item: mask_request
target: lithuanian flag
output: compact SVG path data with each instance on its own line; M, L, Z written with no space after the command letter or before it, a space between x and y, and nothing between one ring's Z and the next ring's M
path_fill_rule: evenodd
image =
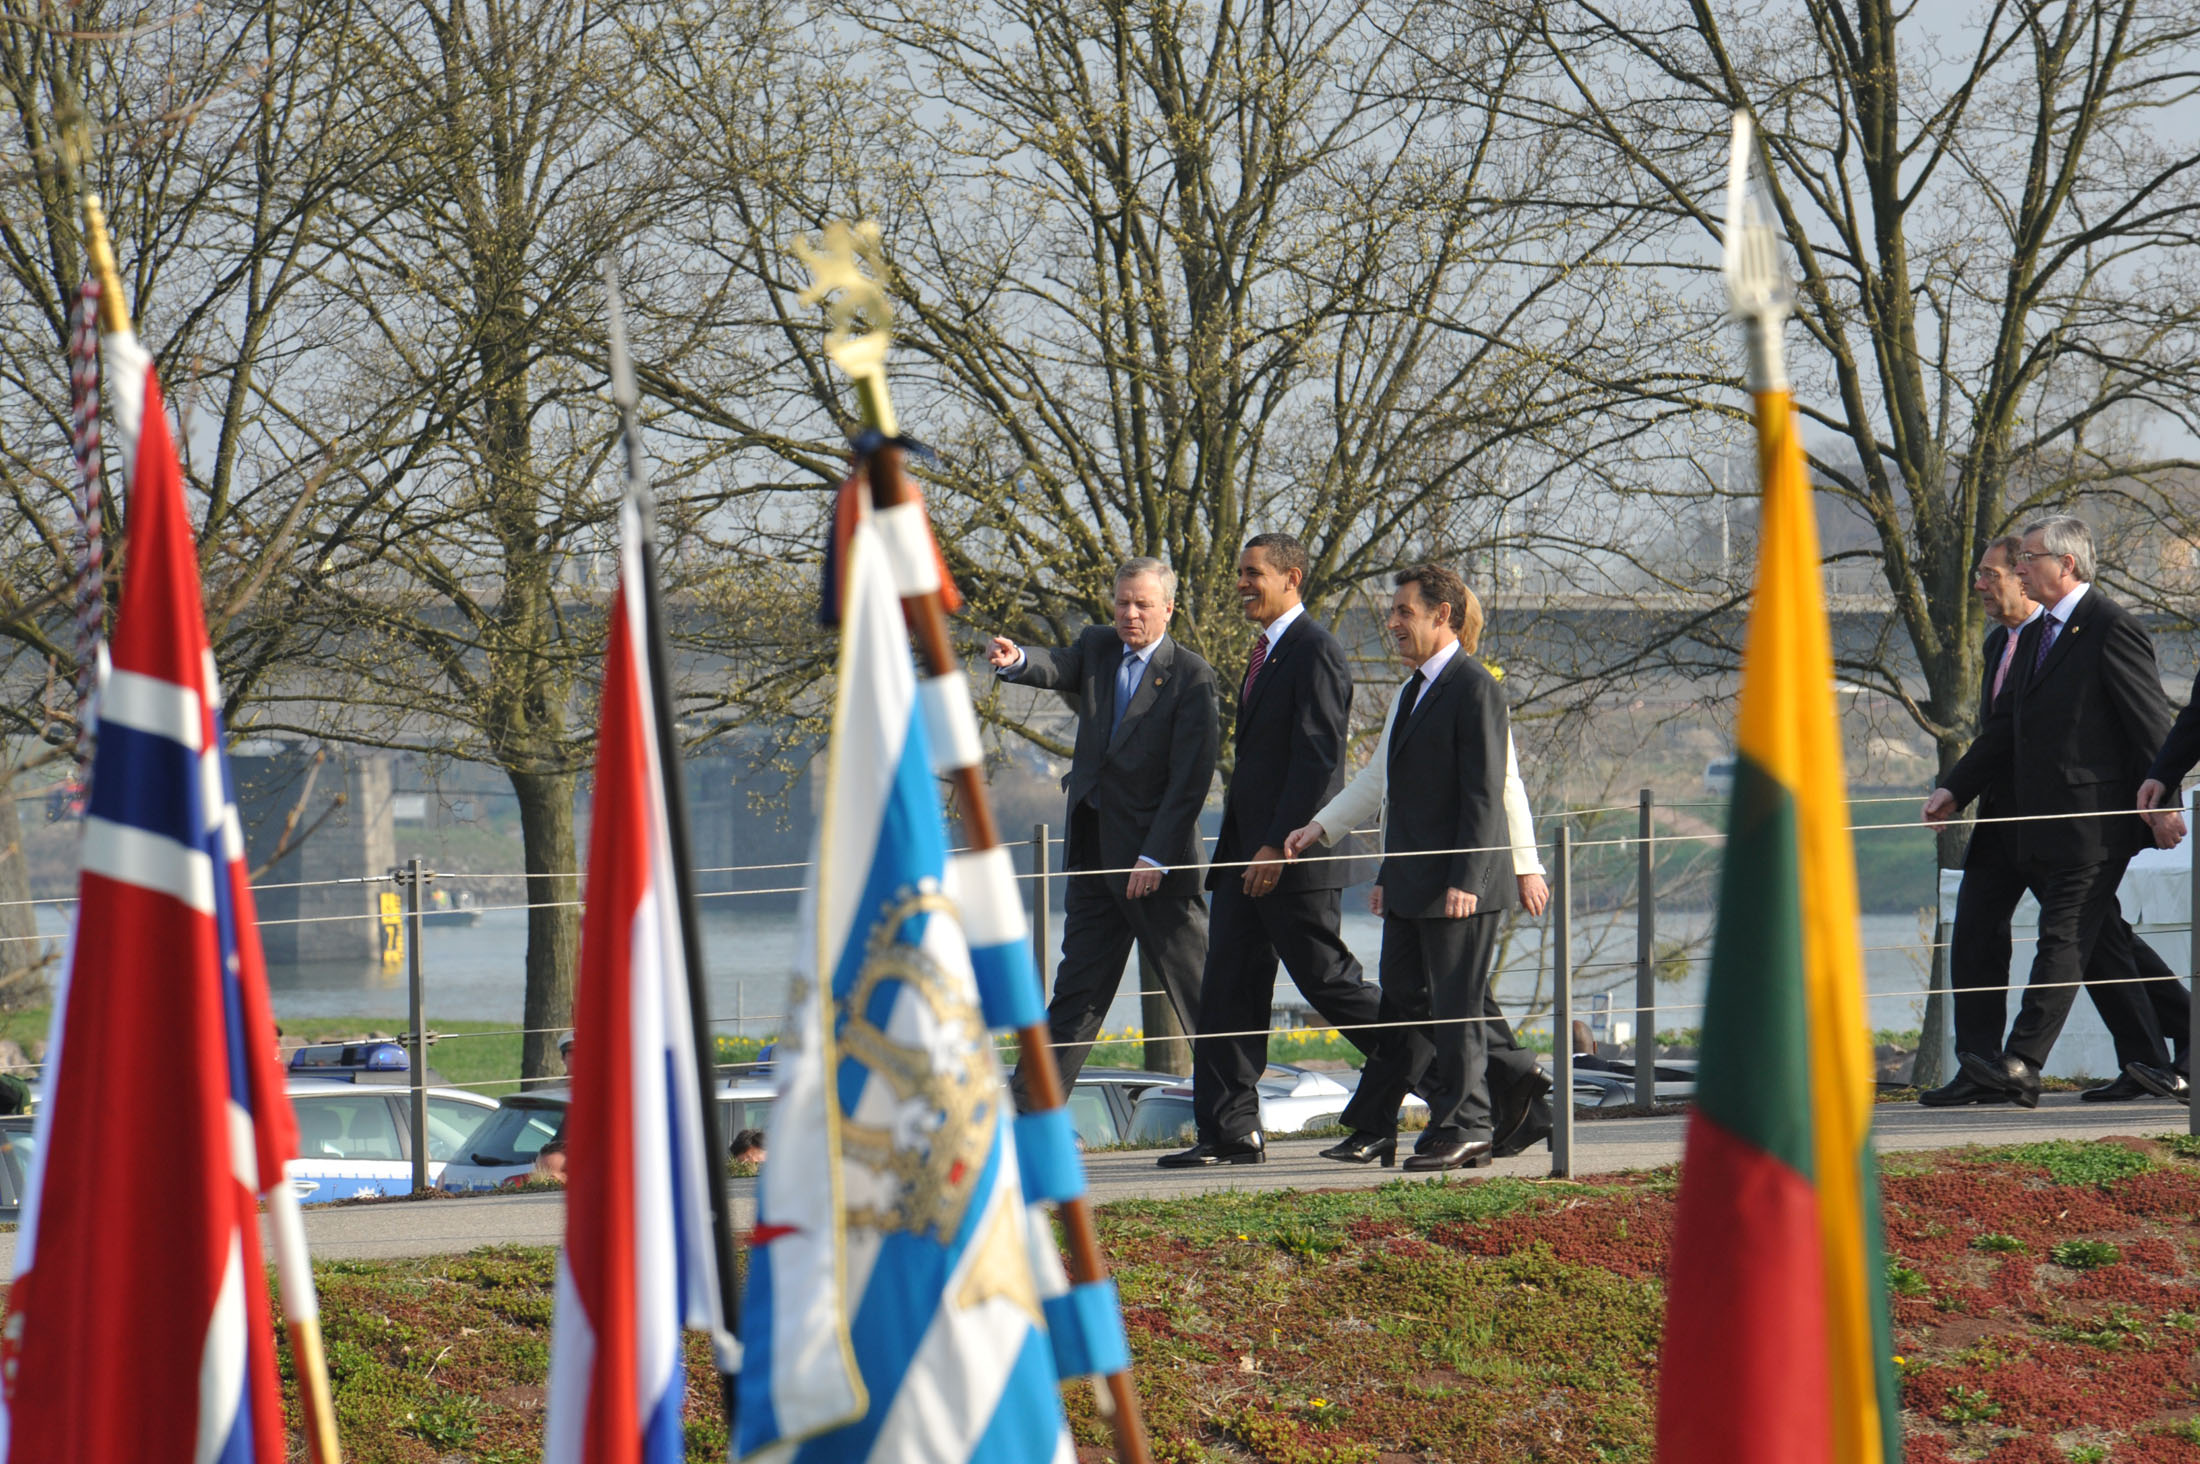
M1658 1458L1666 1464L1899 1464L1900 1429L1886 1310L1877 1178L1870 1143L1874 1075L1866 1025L1857 901L1818 542L1791 397L1779 371L1776 318L1753 346L1762 498L1759 562L1743 667L1736 768L1695 1100L1688 1130L1670 1270L1659 1404Z

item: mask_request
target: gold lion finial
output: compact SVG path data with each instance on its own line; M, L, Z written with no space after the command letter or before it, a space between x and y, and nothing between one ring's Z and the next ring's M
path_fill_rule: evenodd
M824 304L830 325L826 343L827 354L855 383L866 424L890 439L898 432L885 381L885 359L891 337L892 305L884 287L888 274L879 227L873 220L852 224L837 221L824 228L821 248L798 236L791 247L810 273L812 283L797 296L804 305ZM867 275L858 264L871 266Z

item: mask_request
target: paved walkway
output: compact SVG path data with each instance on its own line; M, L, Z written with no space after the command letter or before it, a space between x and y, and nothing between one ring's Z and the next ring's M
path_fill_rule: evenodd
M492 1244L554 1245L563 1235L562 1195L532 1194L343 1206L307 1210L306 1225L312 1253L319 1259L369 1259L457 1253ZM2053 1138L2081 1139L2186 1130L2187 1110L2162 1100L2108 1105L2083 1104L2075 1094L2055 1094L2033 1112L2009 1107L1930 1110L1907 1104L1881 1106L1876 1113L1876 1135L1881 1152L2020 1143ZM1108 1152L1087 1157L1088 1180L1095 1201L1178 1197L1228 1190L1361 1188L1408 1176L1402 1170L1338 1165L1316 1156L1326 1140L1278 1140L1267 1164L1194 1171L1161 1171L1152 1151ZM1581 1121L1576 1124L1576 1176L1586 1176L1654 1167L1679 1160L1686 1120L1679 1116ZM1539 1150L1468 1175L1535 1177L1550 1173L1549 1153ZM754 1180L738 1179L731 1183L737 1225L747 1226L754 1218ZM15 1235L0 1235L0 1274L11 1274Z

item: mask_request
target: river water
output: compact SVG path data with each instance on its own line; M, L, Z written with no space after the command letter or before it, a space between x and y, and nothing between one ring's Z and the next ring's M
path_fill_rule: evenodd
M793 909L736 911L711 901L702 919L714 1020L720 1030L762 1036L776 1031L797 957L797 917ZM422 952L428 1019L521 1022L527 920L522 910L491 910L473 927L430 927L425 932ZM277 1018L351 1017L386 1028L404 1019L408 1005L405 967L347 962L320 962L276 967L269 973ZM1914 916L1870 915L1861 920L1873 1028L1916 1028L1926 981L1929 933ZM1601 991L1611 990L1619 1021L1633 1025L1635 932L1631 914L1576 917L1574 937L1576 1015ZM1666 911L1660 914L1658 943L1681 942L1690 953L1683 977L1657 987L1657 1029L1699 1026L1710 914ZM1498 972L1497 995L1509 1013L1548 1005L1547 921L1516 920ZM1344 940L1373 977L1381 948L1380 921L1361 910L1343 919ZM1135 960L1106 1019L1111 1033L1140 1025ZM1302 1005L1287 976L1278 974L1277 1004ZM41 925L57 935L63 927L59 912L41 906ZM1060 916L1053 923L1058 951Z

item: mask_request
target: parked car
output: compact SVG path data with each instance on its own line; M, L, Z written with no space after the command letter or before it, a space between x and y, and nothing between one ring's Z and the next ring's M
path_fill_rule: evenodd
M1575 1108L1612 1108L1632 1106L1635 1100L1633 1062L1625 1059L1613 1059L1605 1069L1575 1069L1573 1078ZM1693 1099L1696 1074L1694 1060L1670 1059L1656 1064L1657 1098L1659 1102L1676 1102Z
M1139 1069L1089 1067L1080 1071L1067 1101L1079 1145L1087 1149L1123 1144L1130 1136L1136 1104L1141 1094L1160 1086L1189 1084L1189 1078Z
M293 1079L315 1078L350 1083L409 1085L409 1057L404 1044L388 1038L354 1043L309 1044L293 1051L288 1074ZM423 1076L428 1085L441 1085L443 1077L430 1065Z
M0 1117L0 1223L12 1224L19 1221L33 1151L34 1121L29 1114Z
M1266 1133L1279 1136L1338 1124L1354 1090L1342 1078L1357 1084L1357 1072L1336 1075L1283 1064L1270 1064L1258 1085L1260 1123ZM1188 1080L1173 1080L1168 1084L1146 1090L1138 1100L1128 1138L1133 1143L1164 1142L1194 1134L1193 1089ZM1427 1108L1418 1097L1409 1094L1401 1108L1402 1114Z
M317 1204L368 1195L409 1193L412 1183L410 1089L314 1078L293 1079L287 1087L300 1132L300 1154L290 1167L292 1185L302 1203ZM495 1100L466 1090L440 1087L426 1091L429 1183L434 1184L449 1162L469 1151L475 1135L499 1107Z
M559 1086L522 1092L505 1098L493 1118L483 1125L456 1160L441 1171L437 1187L454 1192L483 1192L524 1182L534 1170L536 1159L547 1144L562 1136L571 1096L570 1088ZM719 1083L718 1095L721 1136L728 1141L742 1129L761 1129L767 1126L777 1088L766 1078L748 1077Z
M1738 758L1728 757L1712 760L1706 763L1703 779L1703 790L1708 797L1723 800L1731 798L1738 764Z

